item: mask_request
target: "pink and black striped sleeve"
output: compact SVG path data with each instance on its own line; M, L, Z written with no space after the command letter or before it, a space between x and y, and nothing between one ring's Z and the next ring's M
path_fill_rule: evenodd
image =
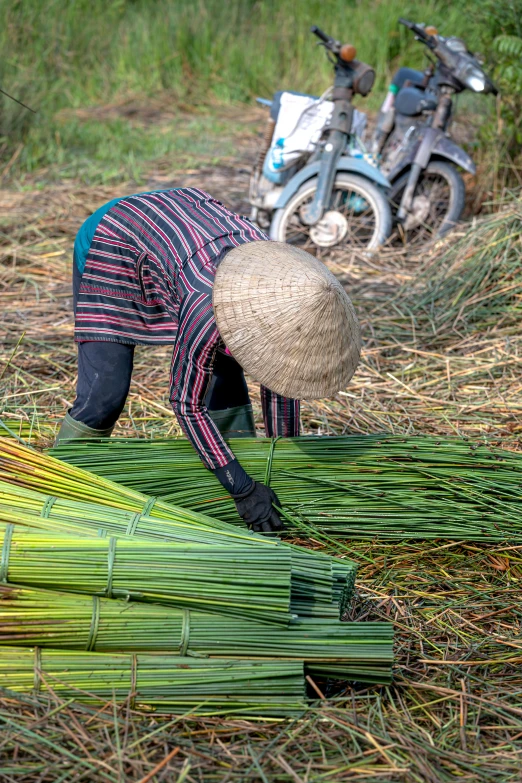
M261 399L265 430L267 437L274 437L278 436L289 437L297 437L300 433L300 401L283 397L271 391L265 387L261 385Z
M199 454L204 464L211 470L223 467L235 459L234 454L227 445L204 404L204 398L211 378L215 352L220 339L213 314L211 292L195 290L184 299L180 312L178 335L172 358L170 400L181 427Z

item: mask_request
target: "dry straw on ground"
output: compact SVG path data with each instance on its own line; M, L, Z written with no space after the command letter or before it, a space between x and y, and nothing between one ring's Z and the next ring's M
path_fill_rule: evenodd
M358 582L359 598L350 619L393 619L398 635L396 684L385 689L345 687L346 702L341 707L327 690L324 708L301 721L271 725L240 721L178 719L167 724L149 715L136 715L128 708L116 712L111 702L92 710L70 704L53 695L42 702L3 693L0 705L0 777L18 783L99 779L138 781L254 781L297 782L357 780L444 783L452 780L509 782L519 781L522 744L520 611L521 547L466 544L448 541L395 543L351 541L342 548L361 563ZM348 389L333 400L304 405L304 430L328 433L392 431L486 436L516 449L521 428L520 339L510 326L492 324L486 331L443 328L442 340L421 334L402 306L401 286L412 286L419 267L436 266L447 250L444 242L426 259L388 251L378 258L331 258L327 261L354 300L362 322L364 346L362 362ZM0 279L2 306L0 317L0 393L3 423L21 437L46 446L74 394L75 363L70 296L71 250L75 232L90 211L126 188L78 189L71 185L30 193L0 192ZM167 399L169 351L137 351L136 371L127 407L117 433L171 435L179 431ZM246 188L247 173L215 170L170 179L202 186L236 208ZM521 301L520 275L511 278L510 302ZM460 232L471 256L479 246ZM328 541L307 542L307 546L328 549ZM481 248L496 240L481 233ZM261 407L253 389L258 420ZM487 251L497 259L494 245Z
M186 780L191 783L276 781L280 783L358 780L445 783L453 780L511 782L519 781L522 722L520 703L520 614L517 582L522 576L520 551L434 542L407 546L368 545L357 552L366 563L359 586L359 603L353 617L393 619L399 638L397 649L399 664L395 685L384 688L347 688L341 693L325 692L324 706L301 720L263 724L241 720L176 718L161 720L151 715L134 713L128 705L116 710L110 701L91 708L76 706L54 694L40 701L3 692L0 702L0 772L2 780L29 783L64 780L144 781L160 763L156 781Z
M508 326L489 324L486 331L463 332L459 323L443 324L428 338L417 329L418 313L413 313L401 289L412 286L425 258L409 258L403 252L386 251L379 257L328 258L328 266L340 278L354 302L362 324L363 350L361 363L349 387L330 400L305 403L302 421L306 432L334 433L391 431L398 434L418 432L511 438L516 446L516 435L522 430L520 382L520 340L512 321L522 294L521 267L511 262L509 284L498 296L506 305ZM38 193L0 192L0 285L2 289L0 368L2 391L2 421L22 438L46 436L47 443L74 396L75 368L70 284L72 243L81 222L93 209L122 190L106 189L91 190L62 187ZM129 401L115 434L175 435L179 430L168 401L168 374L170 348L138 348ZM490 246L490 257L496 259L496 235L520 217L520 208L514 205L497 224L481 224L476 228L484 247ZM220 179L219 172L186 175L182 180L218 192L226 200L227 169ZM432 269L436 269L456 238L435 247L428 259ZM462 233L462 253L473 253L478 249L473 235ZM510 255L520 254L520 234L511 230ZM257 387L251 387L258 419L260 411ZM242 206L233 192L230 206ZM427 313L422 323L431 327ZM483 256L475 252L478 267ZM495 275L504 271L500 264ZM475 292L467 298L473 303Z

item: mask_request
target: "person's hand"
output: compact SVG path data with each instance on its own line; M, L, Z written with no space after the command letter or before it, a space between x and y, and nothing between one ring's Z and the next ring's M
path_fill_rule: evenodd
M281 532L284 528L283 523L273 506L275 505L280 506L281 505L274 491L270 488L259 482L253 482L253 486L245 494L233 496L238 513L247 525L255 532Z

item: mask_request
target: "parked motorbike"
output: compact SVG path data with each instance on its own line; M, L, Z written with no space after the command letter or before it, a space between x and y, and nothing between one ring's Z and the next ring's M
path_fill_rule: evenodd
M295 93L276 93L272 101L259 100L271 108L266 134L251 176L250 188L251 218L268 231L272 239L297 245L312 252L319 248L341 247L345 248L372 249L383 243L391 233L392 221L387 195L390 183L355 142L357 122L366 118L352 107L353 95L369 95L376 75L371 67L355 59L356 51L353 46L339 42L314 26L310 29L319 39L335 69L334 87L319 98ZM286 126L285 135L280 135L279 129Z
M381 159L381 169L392 183L390 195L395 226L399 239L407 245L420 244L443 235L453 228L460 218L465 204L465 186L458 168L475 174L475 166L471 157L451 139L450 129L452 120L453 96L465 90L477 93L497 93L496 87L485 73L477 57L470 53L462 40L455 37L444 38L438 34L436 29L413 23L403 18L398 21L414 32L415 36L437 58L424 73L403 67L395 75L379 116L371 147L372 155Z

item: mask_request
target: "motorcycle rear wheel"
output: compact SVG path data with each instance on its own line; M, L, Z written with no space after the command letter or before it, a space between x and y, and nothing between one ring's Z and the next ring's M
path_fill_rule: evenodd
M408 218L404 224L397 224L395 217L410 173L406 172L393 183L389 196L395 225L391 239L392 245L420 246L443 236L454 228L461 217L465 204L465 187L462 177L453 165L442 161L430 161L425 171L421 173L414 195L412 218Z
M317 188L317 177L306 181L284 207L275 211L271 222L270 239L295 245L314 254L319 250L373 250L385 242L391 233L392 225L392 218L389 204L384 193L371 182L360 176L340 172L335 180L330 204L324 218L315 226L308 226L301 219L300 214L304 207L312 201ZM336 241L335 231L340 238ZM329 238L328 230L333 232Z

